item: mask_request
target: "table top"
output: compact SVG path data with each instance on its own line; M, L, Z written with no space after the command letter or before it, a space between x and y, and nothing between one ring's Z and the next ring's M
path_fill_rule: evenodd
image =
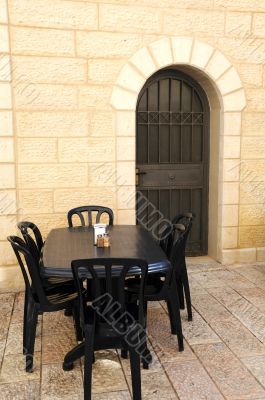
M72 277L71 264L72 260L79 259L98 258L102 257L107 258L119 258L138 258L146 260L148 264L148 273L162 272L168 270L169 262L166 255L150 234L145 229L138 225L116 225L107 227L110 234L111 248L97 248L93 243L93 227L87 227L61 228L51 230L45 242L42 253L42 275L47 276Z

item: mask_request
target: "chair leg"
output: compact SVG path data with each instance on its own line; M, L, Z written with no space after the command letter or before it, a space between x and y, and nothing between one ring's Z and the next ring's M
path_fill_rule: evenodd
M25 355L27 351L26 345L27 337L27 319L28 301L28 296L27 287L25 290L24 311L23 322L23 354Z
M78 303L74 303L72 310L74 322L75 327L76 337L77 341L82 341L83 339L83 333L80 324L79 308L77 304Z
M188 276L186 268L186 266L183 270L182 276L182 280L184 289L185 296L187 308L188 317L188 321L192 321L192 313L191 300L189 284Z
M173 334L177 334L178 342L178 347L180 352L184 350L182 327L180 313L178 296L177 294L175 285L173 285L172 289L171 287L171 292L167 301L167 304L169 315L171 327L171 333Z
M140 357L135 350L136 349L131 348L129 351L130 355L130 359L131 373L132 384L133 400L141 400L141 380L140 361Z
M184 295L183 286L182 280L178 278L176 278L177 288L179 301L180 307L180 309L185 309Z
M85 334L85 352L84 373L84 400L91 400L92 398L92 367L94 359L94 328L95 328L92 324L91 329L87 328Z
M27 330L26 351L26 372L33 372L33 368L34 348L35 344L36 330L38 315L38 308L35 303L32 302L29 307L27 315Z

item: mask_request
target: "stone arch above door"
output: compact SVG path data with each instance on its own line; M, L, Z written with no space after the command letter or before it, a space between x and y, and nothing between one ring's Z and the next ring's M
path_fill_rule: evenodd
M228 213L238 214L239 198L239 181L241 114L246 104L245 92L239 75L229 60L216 48L206 43L190 37L167 37L151 43L137 51L124 66L121 71L112 92L111 105L116 112L116 124L117 146L116 158L117 162L117 185L121 186L117 196L117 206L120 223L131 222L135 221L135 210L133 205L135 189L135 159L127 158L125 149L127 140L134 146L135 130L135 115L136 105L139 93L148 78L156 72L164 68L174 66L191 68L203 77L201 84L210 87L209 91L214 92L213 96L209 93L211 110L218 109L214 120L216 138L218 135L218 153L211 158L216 158L216 165L218 169L218 182L213 183L212 195L214 199L214 207L216 214L214 218L215 232L209 231L209 237L214 238L212 243L218 243L215 249L209 243L210 255L222 262L235 262L238 258L238 245L237 241L238 229L238 221L233 221L232 227L227 218ZM213 193L218 186L218 193ZM128 193L131 199L127 201Z

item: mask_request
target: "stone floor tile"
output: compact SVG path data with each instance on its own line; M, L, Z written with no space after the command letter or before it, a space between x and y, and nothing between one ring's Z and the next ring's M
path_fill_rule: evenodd
M0 341L5 340L8 333L9 326L11 318L11 310L6 310L6 309L0 311Z
M189 345L204 343L211 343L220 342L220 338L216 334L200 315L193 309L193 320L191 321L186 320L182 320L182 328L183 334Z
M148 349L150 350L152 357L152 362L149 366L149 369L142 369L141 372L143 374L147 374L161 371L162 367L162 366L151 344L149 342L148 344ZM130 375L131 373L129 356L128 359L124 359L120 356L119 355L120 362L124 371L125 375Z
M10 324L7 339L5 353L5 355L16 354L20 354L22 353L23 345L23 326L22 322L17 324ZM36 352L40 352L41 350L41 325L39 322L37 325L36 333L35 346L34 348Z
M264 387L265 385L265 373L264 375L265 367L265 356L257 356L255 357L245 357L241 359L241 360L256 378Z
M25 370L26 365L26 361L25 357L21 354L10 355L4 356L2 367L0 375L0 383L8 383L24 381L33 380L40 380L40 357L42 356L37 351L34 355L34 368L32 373L27 373Z
M143 400L174 400L178 399L178 398L168 378L167 377L165 372L162 369L159 373L157 372L151 373L147 375L142 374L141 378L142 388L142 396ZM131 389L131 379L128 380Z
M4 311L5 310L12 310L15 298L15 294L13 293L0 293L0 312Z
M255 268L256 267L252 265L250 266L241 266L241 267L237 269L237 273L245 277L246 278L251 282L257 286L262 285L264 288L265 286L265 274L259 270Z
M178 352L177 336L171 334L169 319L168 315L164 311L160 311L156 310L149 310L148 315L148 321L147 325L148 329L148 337L152 345L152 346L158 357L160 362L173 361L180 361L194 359L195 357L193 353L185 340L184 345L184 352Z
M265 290L262 289L258 287L253 287L255 288L250 288L246 289L246 288L239 290L239 292L241 295L243 297L258 308L262 313L265 313Z
M231 399L253 399L253 397L264 396L265 392L261 385L260 386L253 376L247 369L233 354L223 343L216 343L218 344L195 345L193 348L195 352L211 377L226 398Z
M165 363L165 369L170 380L177 393L180 400L219 400L224 399L216 386L198 360L194 360L181 363Z
M194 295L192 297L192 304L198 313L202 315L202 316L208 323L217 319L219 320L222 319L229 319L231 315L232 314L209 293L204 293L206 294L202 294ZM217 290L223 291L218 288ZM217 289L212 289L212 291L216 290Z
M227 286L226 282L219 278L217 272L220 272L218 271L207 271L205 272L198 272L200 273L193 274L194 280L195 280L205 289L216 287L223 287Z
M229 309L230 306L242 298L242 296L238 293L234 289L229 287L224 287L226 288L210 288L206 290L222 305Z
M17 382L14 383L2 384L0 388L0 400L40 400L40 383L37 379L33 381Z
M232 288L236 290L240 288L249 288L254 287L254 285L250 280L245 277L240 275L238 272L240 270L235 271L224 270L216 272L216 273L219 279L223 280L226 284L227 286Z
M131 395L129 391L119 391L117 392L112 392L97 394L96 393L93 397L94 400L131 400Z
M73 334L68 335L64 334L62 335L51 335L42 337L42 364L54 363L62 363L67 352L69 352L73 347L77 345L76 339Z
M111 387L113 391L128 390L128 386L126 382L125 376L121 367L118 356L116 360L103 358L97 359L96 357L96 361L93 365L93 377L92 381L93 389L93 393L103 393L109 391Z
M43 365L42 370L41 398L43 400L83 400L83 383L81 371L81 368L76 365L72 371L63 371L61 362L60 364L55 364Z
M74 334L74 325L72 316L69 317L65 316L63 310L62 312L60 311L61 312L48 313L44 313L43 318L43 334L44 336L53 335L58 335L66 333L66 331L69 335L70 333Z

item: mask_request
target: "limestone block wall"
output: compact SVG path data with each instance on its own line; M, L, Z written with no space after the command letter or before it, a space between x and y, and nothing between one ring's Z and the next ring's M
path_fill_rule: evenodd
M138 93L147 78L155 71L172 64L182 68L189 67L208 94L212 112L212 168L210 172L212 224L217 243L215 257L225 262L265 260L265 214L264 210L265 176L265 98L264 75L265 45L265 0L121 0L0 0L0 252L0 265L14 264L14 258L5 239L7 234L14 233L16 220L29 219L38 223L45 236L52 227L66 226L66 212L71 207L87 203L101 203L114 209L117 223L135 223L135 105Z

